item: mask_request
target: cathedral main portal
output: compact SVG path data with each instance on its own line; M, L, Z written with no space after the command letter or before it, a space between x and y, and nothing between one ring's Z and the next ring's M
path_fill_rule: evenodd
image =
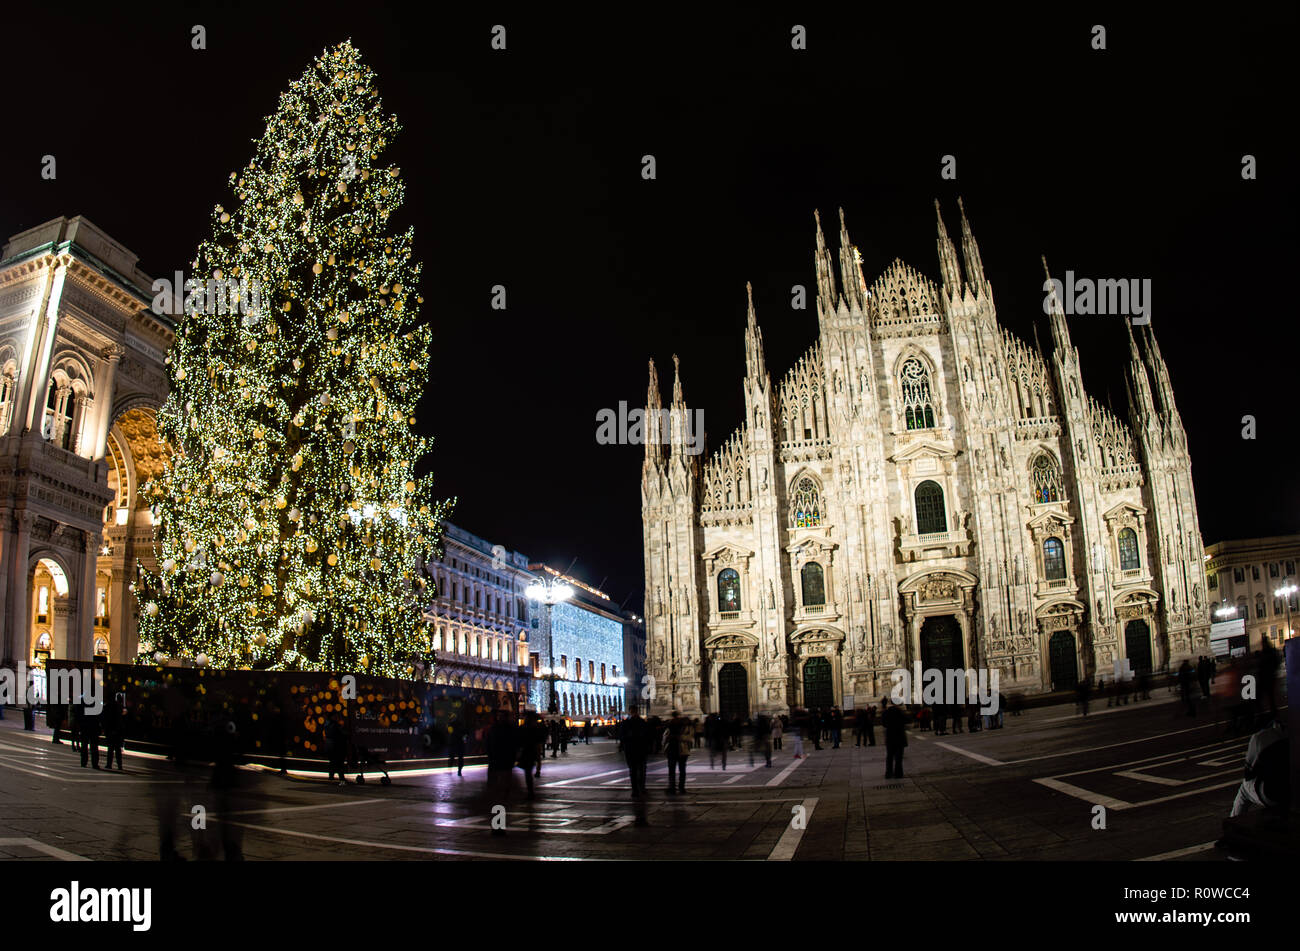
M938 668L942 670L965 667L962 632L955 615L935 615L924 618L920 634L921 661L924 669Z

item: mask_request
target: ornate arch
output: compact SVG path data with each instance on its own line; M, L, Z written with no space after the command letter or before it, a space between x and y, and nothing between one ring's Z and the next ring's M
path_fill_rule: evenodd
M789 483L787 498L787 520L792 529L822 527L829 524L826 501L826 495L822 479L810 468L806 467L800 469Z

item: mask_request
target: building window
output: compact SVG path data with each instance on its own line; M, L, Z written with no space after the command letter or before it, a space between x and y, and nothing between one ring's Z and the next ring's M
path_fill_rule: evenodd
M1060 502L1062 496L1061 485L1059 471L1053 459L1048 454L1041 454L1035 459L1032 469L1032 489L1036 503Z
M1295 572L1295 565L1294 561L1288 561L1285 563L1286 569L1286 574L1288 578L1294 576Z
M49 590L48 586L43 586L39 589L38 602L38 623L47 623L49 612Z
M617 666L612 666L611 671L612 669L611 677L616 680L618 676L617 671Z
M1218 583L1217 574L1212 574L1208 576L1208 586L1209 590L1218 590Z
M817 563L813 562L804 566L801 573L803 603L805 607L822 606L826 603L825 595L824 574L823 568Z
M1293 593L1289 597L1289 608L1292 613L1300 612L1300 594Z
M11 365L4 368L3 374L0 378L0 436L7 434L9 430L12 413L15 387L15 370Z
M575 680L580 682L582 679L582 670L583 670L581 658L575 658Z
M1277 563L1270 563L1269 568L1270 578L1279 578L1279 567Z
M1044 557L1045 575L1048 580L1063 580L1066 576L1066 568L1063 545L1060 539L1051 536L1044 543Z
M589 682L595 682L595 666L594 661L589 660L588 665L588 678Z
M560 670L564 671L566 675L568 671L567 656L562 654L561 657Z
M1273 616L1280 616L1283 612L1283 601L1281 597L1275 597L1273 603Z
M942 489L934 481L926 481L918 485L914 493L917 523L917 534L922 535L947 532L946 514Z
M1235 567L1233 570L1234 583L1244 583L1245 580L1244 569L1240 567Z
M1257 581L1261 581L1260 570L1259 565L1251 565L1252 575L1252 580Z
M1121 570L1133 570L1140 568L1140 562L1136 532L1131 528L1122 528L1118 536L1118 544Z
M70 386L60 385L56 380L51 380L47 392L44 437L67 450L71 440L71 414L69 403L74 393Z
M905 412L905 424L907 430L935 428L935 421L931 391L930 374L918 358L908 358L902 365L900 372L900 386Z
M1256 619L1262 619L1266 618L1266 605L1264 596L1261 594L1256 596Z
M1245 597L1239 597L1237 604L1237 617L1241 618L1244 622L1250 619L1248 603Z
M606 674L606 664L602 662L601 667L601 683L607 683Z
M733 569L724 569L718 576L718 588L719 610L723 612L739 612L741 608L739 577L738 572Z
M806 528L820 526L822 518L819 492L813 480L805 477L799 481L795 491L793 508L794 520L794 528Z
M536 652L529 653L529 655L532 671L534 676L540 676L540 654Z

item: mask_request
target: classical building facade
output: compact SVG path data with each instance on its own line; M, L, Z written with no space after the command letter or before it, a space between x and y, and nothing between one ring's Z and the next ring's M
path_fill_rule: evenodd
M1046 691L1112 671L1115 659L1128 656L1134 668L1160 669L1208 649L1209 604L1187 442L1163 357L1148 325L1138 332L1124 318L1129 396L1127 421L1088 394L1060 302L1049 298L1050 353L1022 341L1000 326L978 246L962 211L962 260L938 217L939 285L897 259L869 286L841 215L838 262L816 229L818 338L777 384L771 380L751 294L745 335L745 421L702 463L688 452L688 409L678 369L667 409L651 362L646 420L666 426L665 439L647 431L642 487L649 671L655 679L657 710L714 711L861 704L887 693L898 667L997 668L1003 689Z
M1206 546L1206 570L1212 607L1223 610L1223 619L1238 618L1243 621L1249 651L1258 651L1265 641L1280 649L1288 634L1288 620L1292 631L1300 620L1300 593L1278 594L1279 589L1299 583L1296 568L1300 560L1300 534L1223 541Z
M534 675L534 686L530 701L537 711L557 713L572 717L611 717L625 710L625 686L619 678L626 678L626 617L604 592L544 564L536 563L530 567L539 582L566 585L571 593L568 599L549 606L540 602L530 602L530 608L537 623L531 650L530 664Z
M137 257L83 217L55 219L10 238L0 253L0 642L0 660L9 667L21 660L39 665L51 658L133 660L137 649L137 610L130 589L137 560L150 566L153 556L152 518L137 490L165 464L154 421L166 393L165 356L175 335L172 319L152 311L151 279L137 267Z
M532 578L526 556L491 543L450 523L444 523L441 560L428 562L423 568L433 583L435 598L424 612L429 629L433 663L432 679L437 683L514 693L522 700L528 694L531 673L527 666L530 617L525 591Z

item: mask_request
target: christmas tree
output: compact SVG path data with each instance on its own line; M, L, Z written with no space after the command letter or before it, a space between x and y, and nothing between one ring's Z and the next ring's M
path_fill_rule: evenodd
M230 175L231 198L212 212L212 234L199 248L169 363L171 393L158 418L159 434L172 450L169 468L142 489L154 511L159 548L157 574L139 572L141 653L192 658L219 666L311 670L362 670L390 676L404 676L430 648L421 614L429 592L415 569L435 553L449 503L434 503L430 477L416 478L415 467L429 441L415 433L414 408L427 372L430 329L418 323L418 264L412 260L412 232L391 233L387 222L404 198L401 174L381 159L401 127L383 110L373 75L349 41L323 53L282 97L247 167Z

